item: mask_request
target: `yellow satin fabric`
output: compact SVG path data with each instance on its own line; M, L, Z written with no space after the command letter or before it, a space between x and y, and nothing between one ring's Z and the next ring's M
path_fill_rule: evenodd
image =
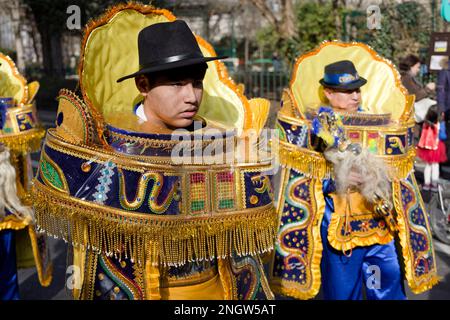
M73 247L73 265L79 267L79 284L83 284L84 287L84 281L86 269L86 258L87 256L86 251L81 249L82 248ZM83 291L83 288L78 288L74 285L73 292L73 297L78 300L83 299L82 295ZM83 235L86 240L87 237L87 231L85 228L83 231Z
M225 292L221 282L218 272L214 277L202 283L197 284L193 285L183 286L164 288L160 288L161 298L165 300L224 300L225 296Z
M386 60L378 56L375 52L364 45L356 43L348 44L330 42L323 45L318 49L301 57L294 69L290 87L294 97L295 102L300 111L303 112L308 108L317 108L325 103L319 80L323 78L324 70L325 65L341 60L349 60L353 62L360 76L367 79L367 84L361 87L362 101L362 107L364 111L375 114L392 113L392 120L398 120L404 112L411 107L412 101L408 100L406 91L401 84L399 74L393 65Z
M216 121L221 123L228 128L244 128L244 123L245 109L243 103L238 95L229 87L222 82L219 77L219 71L215 62L209 62L207 71L204 80L204 90L202 100L198 114L206 119ZM204 56L212 56L211 52L200 43L199 44Z
M328 228L328 240L332 247L338 250L350 250L358 246L367 246L375 244L386 244L393 240L393 235L388 228L382 228L378 226L374 228L362 228L359 230L350 230L350 236L342 235L341 231L349 226L351 221L366 221L373 218L373 205L366 200L360 192L351 192L347 195L342 195L332 194L334 205L334 211L332 215L330 224Z
M340 215L344 215L350 207L350 215L355 215L367 213L373 211L373 205L366 200L361 193L356 191L352 191L345 195L339 195L335 193L331 194L332 199L333 197L334 208L334 212Z
M19 74L17 69L13 61L9 57L4 55L0 52L0 97L13 97L16 103L25 103L27 100L27 91L26 80Z
M124 10L117 13L110 22L94 29L90 34L84 50L84 60L80 62L83 66L81 77L82 87L91 102L96 109L105 114L132 110L134 100L140 96L133 79L127 80L120 83L115 82L119 77L133 73L139 69L137 39L140 30L149 25L160 22L168 22L168 18L163 15L151 15L147 16L139 13L133 10Z

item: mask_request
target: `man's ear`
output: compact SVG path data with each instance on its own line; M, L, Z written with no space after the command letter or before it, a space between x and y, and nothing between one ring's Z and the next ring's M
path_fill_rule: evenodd
M333 92L329 89L324 87L323 92L325 96L325 97L329 102L331 95L332 97Z
M140 75L136 77L135 78L135 83L137 88L141 94L141 95L146 96L148 92L149 90L150 92L150 85L148 79L145 75Z

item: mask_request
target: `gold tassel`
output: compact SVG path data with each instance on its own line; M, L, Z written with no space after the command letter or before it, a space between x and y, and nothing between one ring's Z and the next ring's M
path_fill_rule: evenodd
M275 209L270 205L262 208L244 211L240 214L226 214L208 219L182 219L175 221L170 217L164 222L161 216L142 218L128 217L124 219L120 212L105 212L109 209L76 199L52 190L36 181L33 187L33 195L38 225L48 233L65 240L76 246L83 246L88 247L98 252L105 252L119 258L128 255L135 263L142 264L147 261L148 250L144 247L146 243L152 243L151 256L153 261L158 261L164 265L177 265L184 264L189 261L199 261L216 257L229 256L234 252L240 255L245 255L251 253L262 253L272 249L276 233L276 217ZM88 236L85 240L80 233L84 229L88 229Z
M280 161L282 165L295 169L312 178L319 179L327 179L332 177L332 166L324 157L322 153L317 152L304 148L299 148L291 144L281 141L280 142ZM415 149L411 148L406 155L380 156L386 164L390 178L392 179L397 178L403 179L408 177L412 173L414 166L414 161L416 153Z
M16 153L23 154L39 151L41 146L41 141L46 133L45 129L41 128L37 128L35 129L31 129L22 133L14 134L6 134L0 136L0 142L7 146L11 151Z

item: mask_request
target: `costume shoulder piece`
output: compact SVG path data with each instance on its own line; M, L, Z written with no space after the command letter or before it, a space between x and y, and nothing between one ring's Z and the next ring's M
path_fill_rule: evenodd
M35 103L34 99L39 88L39 83L35 81L30 83L21 75L10 57L0 53L0 230L17 230L17 268L36 266L40 283L44 286L48 286L52 278L52 267L46 242L45 235L35 232L34 214L31 208L29 184L32 176L30 153L39 150L42 139L45 135L45 131L38 122ZM15 261L6 261L10 263L16 265Z
M25 153L36 151L39 149L41 140L46 132L39 126L36 114L36 108L34 100L40 84L36 81L28 83L24 77L20 74L11 58L1 53L0 54L0 141L8 147L11 151Z
M176 19L170 12L143 5L129 4L113 8L105 16L89 24L84 38L79 70L82 99L67 90L60 91L56 128L49 130L42 150L39 171L34 182L34 195L39 226L49 233L68 241L77 248L85 248L104 254L131 258L134 262L178 266L191 262L209 260L218 257L262 253L272 248L276 225L272 199L272 191L267 171L271 169L271 159L252 162L244 160L240 161L227 151L239 149L240 136L258 120L257 130L261 130L268 115L268 102L264 100L249 100L240 93L220 61L209 62L204 85L204 98L198 115L206 126L193 131L183 130L170 134L147 132L132 111L139 99L139 94L133 81L115 82L121 76L138 68L137 33L150 24ZM206 41L197 36L203 55L212 57L215 53Z
M394 206L394 218L399 227L398 231L405 268L405 274L412 291L418 293L428 289L437 282L437 273L431 234L424 206L413 173L415 150L413 144L413 130L414 122L412 115L414 96L409 96L401 83L399 74L391 62L381 57L369 47L360 43L343 43L335 41L322 43L317 49L298 58L295 65L290 85L283 93L282 106L277 120L280 142L280 160L283 166L278 204L279 229L272 275L272 284L275 291L302 299L312 298L318 293L320 286L320 265L322 250L320 227L325 209L323 194L323 183L334 176L333 165L325 159L323 151L318 148L320 140L314 120L318 118L319 108L326 105L322 87L319 82L323 75L324 66L339 60L351 60L361 76L367 79L367 84L361 87L362 111L354 114L339 114L338 119L351 143L358 144L378 161L383 161L387 170L387 178L392 188L391 202ZM378 220L364 207L361 215L353 214L350 222L353 236L350 243L345 228L345 215L333 215L328 232L329 243L339 250L378 243L382 244L391 241L395 235L382 221Z

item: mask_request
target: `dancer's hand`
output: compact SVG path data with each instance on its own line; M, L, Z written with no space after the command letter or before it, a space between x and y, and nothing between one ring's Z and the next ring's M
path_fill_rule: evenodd
M358 172L354 170L351 170L348 177L348 181L350 186L358 186L362 184L363 180L363 179L362 175Z

